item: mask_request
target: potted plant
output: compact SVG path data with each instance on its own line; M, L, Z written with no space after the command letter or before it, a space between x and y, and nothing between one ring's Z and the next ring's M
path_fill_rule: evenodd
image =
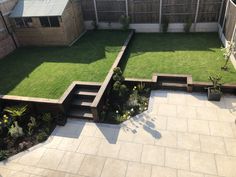
M222 78L221 76L217 75L215 76L209 76L209 80L211 81L213 86L209 87L208 88L208 100L211 101L220 101L222 93L221 90L222 83L220 82Z

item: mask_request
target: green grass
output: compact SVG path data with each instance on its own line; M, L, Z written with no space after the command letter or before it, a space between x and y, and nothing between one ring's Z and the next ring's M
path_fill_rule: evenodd
M205 33L185 34L181 34L173 33L171 34L136 34L129 49L128 53L126 57L126 61L123 65L124 69L124 73L126 77L141 78L146 78L150 79L153 73L185 74L191 74L194 81L199 81L208 82L208 76L212 74L216 73L220 74L223 78L223 83L236 83L236 71L230 61L228 71L222 71L221 68L225 62L221 48L222 45L216 33Z
M71 83L78 80L83 81L87 81L102 82L105 78L117 55L121 47L128 35L128 32L118 31L89 31L78 41L71 47L34 47L20 48L10 55L0 61L0 94L4 94L21 96L25 96L47 98L51 98L56 99L60 97Z

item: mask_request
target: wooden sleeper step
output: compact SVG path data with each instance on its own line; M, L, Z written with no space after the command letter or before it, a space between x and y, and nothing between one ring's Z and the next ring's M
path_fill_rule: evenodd
M73 118L78 118L89 119L93 119L93 114L87 110L82 110L84 109L79 110L77 109L73 109L69 112L69 116Z

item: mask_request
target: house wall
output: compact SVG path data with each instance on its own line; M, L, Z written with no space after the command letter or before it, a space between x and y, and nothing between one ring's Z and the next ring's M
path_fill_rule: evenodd
M12 19L12 25L13 23L15 33L19 42L21 46L33 45L38 46L48 46L52 45L57 46L64 45L68 45L78 37L82 32L83 28L83 24L82 13L81 13L79 8L72 6L72 2L68 2L68 3L61 17L59 17L60 27L43 27L41 26L39 18L35 17L36 18L32 18L33 24L32 22L32 27L28 28L20 28L16 27L14 23L14 19Z
M11 36L8 32L5 25L3 20L1 16L0 19L0 59L4 57L16 49L15 45ZM7 24L8 27L10 32L12 32L12 30L11 25L9 21L9 17L8 17L11 11L15 5L17 1L18 0L6 0L4 1L0 1L0 11L2 12L3 16L4 19Z

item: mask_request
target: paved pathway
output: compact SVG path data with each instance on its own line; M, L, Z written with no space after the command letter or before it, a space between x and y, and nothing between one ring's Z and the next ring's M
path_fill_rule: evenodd
M65 127L57 127L48 141L14 157L5 163L0 163L0 176L7 177L39 177L43 176L48 177L80 177L84 176L93 177L215 177L222 176L229 177L236 177L236 127L235 123L236 115L236 97L230 96L224 96L221 102L217 103L208 102L205 95L195 94L189 94L182 92L153 91L151 95L150 106L148 111L120 125L111 125L97 124L74 120L69 120Z

